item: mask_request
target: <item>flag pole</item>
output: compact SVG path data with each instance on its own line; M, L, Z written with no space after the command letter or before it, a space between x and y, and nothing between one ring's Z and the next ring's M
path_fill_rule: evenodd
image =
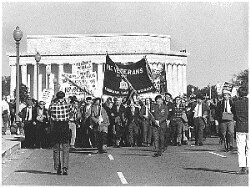
M83 89L82 87L78 85L74 82L64 75L61 75L64 77L71 83L75 86L79 88L84 92L85 92L90 95L93 96L94 96L91 92L87 91L85 87Z

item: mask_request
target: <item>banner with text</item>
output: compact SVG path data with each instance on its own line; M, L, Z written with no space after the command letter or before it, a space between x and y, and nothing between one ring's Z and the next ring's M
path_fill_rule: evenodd
M155 91L154 83L153 85L150 75L151 72L145 58L135 63L128 65L118 64L113 62L107 54L106 59L104 77L103 94L115 96L127 96L129 91L129 86L126 81L122 78L121 73L125 76L137 92L138 94L142 93L153 92Z

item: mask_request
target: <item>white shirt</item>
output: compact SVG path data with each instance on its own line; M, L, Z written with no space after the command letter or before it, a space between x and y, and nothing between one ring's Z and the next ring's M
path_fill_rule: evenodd
M27 121L31 121L32 119L32 107L27 107L26 119ZM27 120L27 118L28 118L28 119Z
M231 110L231 109L230 105L229 100L225 100L224 103L225 103L225 107L224 111L226 111L228 113L232 113Z
M2 104L2 113L5 109L6 110L8 111L8 115L10 113L9 109L9 105L4 99L1 104Z
M199 104L198 102L194 110L194 118L198 117L202 117L202 103Z

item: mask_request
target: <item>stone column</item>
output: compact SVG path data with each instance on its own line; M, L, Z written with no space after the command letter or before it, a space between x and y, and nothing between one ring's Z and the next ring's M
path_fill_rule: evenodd
M34 74L33 81L34 79L33 86L33 98L38 99L40 98L37 98L38 86L37 80L38 82L37 77L37 68L38 68L37 64L34 64L34 72L33 76Z
M58 67L59 65L58 72L58 82L61 86L62 82L62 74L64 73L63 68L63 64L59 64Z
M172 84L173 88L173 95L172 93L173 97L179 96L178 95L178 80L177 65L175 64L173 64L173 75L172 73L173 79L173 86Z
M186 94L187 92L187 81L186 77L187 79L186 74L186 65L184 65L182 66L183 70L183 78L182 76L183 80L182 82L184 83L182 83L183 89L183 93Z
M182 83L183 79L182 76L183 78L182 71L182 64L178 64L178 92L177 92L179 96L179 94L182 95L183 93L183 88Z
M167 64L167 78L168 76L167 81L168 91L172 96L173 92L173 85L172 87L173 83L173 72L172 74L173 71L172 64Z
M11 65L11 75L10 90L10 94L12 98L16 96L14 96L14 91L16 87L16 66L15 65Z
M22 83L27 86L27 65L23 65L22 64L21 69Z

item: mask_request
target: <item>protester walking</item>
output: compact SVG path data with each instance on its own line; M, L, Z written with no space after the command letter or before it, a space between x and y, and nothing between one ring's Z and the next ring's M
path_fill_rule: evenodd
M204 130L207 124L207 120L209 109L207 105L207 104L202 101L203 98L202 95L199 94L196 96L197 102L194 102L192 108L191 106L191 110L194 114L194 120L195 138L195 145L199 146L203 146L203 138Z
M162 153L165 149L165 141L166 125L166 120L168 116L168 110L167 106L163 103L163 99L161 95L157 95L155 98L156 104L153 104L151 108L151 118L153 121L153 135L155 143L156 152L153 157L157 157L162 155Z
M172 145L176 146L176 145L180 146L182 145L181 140L182 142L183 129L184 127L183 116L185 112L185 106L181 103L181 99L178 95L174 100L173 114L171 118L170 127L171 131L170 133L172 144Z
M115 147L119 148L120 147L120 143L122 139L123 136L124 138L125 126L125 107L120 103L122 102L120 98L115 98L114 103L114 105L111 110L111 115L114 121L114 127L113 131L115 138Z
M238 163L240 168L239 174L246 174L248 173L249 161L250 163L248 156L249 141L248 124L248 100L247 96L248 92L246 88L240 87L238 91L239 97L240 95L240 100L236 101L234 105L234 111L236 122L236 137L238 157Z
M224 142L224 146L226 151L233 151L234 132L235 123L233 114L234 112L232 106L233 108L233 102L230 98L231 94L231 92L227 90L223 90L223 100L221 100L218 104L216 108L215 123L218 124L219 124L222 138L222 142Z
M139 137L139 128L140 124L139 113L139 108L134 106L133 102L131 103L129 103L129 107L127 109L126 116L127 120L128 134L129 144L131 147L136 146L138 145Z
M56 94L56 98L54 102L51 105L49 109L50 115L51 118L53 123L52 134L52 141L54 145L53 147L54 169L57 170L57 174L59 175L64 174L62 175L66 175L68 174L69 162L69 141L70 135L69 124L69 120L70 104L67 103L65 99L65 93L61 91Z

